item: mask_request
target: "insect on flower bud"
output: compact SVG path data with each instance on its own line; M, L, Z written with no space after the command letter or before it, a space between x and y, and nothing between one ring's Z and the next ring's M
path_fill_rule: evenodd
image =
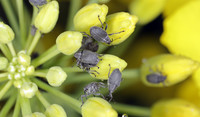
M2 70L6 69L8 65L8 61L7 58L3 57L0 57L0 70Z
M62 33L57 37L56 41L57 49L64 54L69 55L73 54L80 48L82 44L82 40L83 36L80 32L72 31L66 31Z
M151 58L145 61L141 67L141 75L142 81L145 85L150 86L160 87L165 86L170 86L174 84L178 83L184 80L190 75L198 68L199 64L199 63L192 60L188 58L181 56L177 56L169 54L163 54Z
M118 114L117 113L107 101L101 98L97 97L91 97L93 98L89 98L83 105L81 109L82 117L118 117Z
M65 110L59 105L58 104L54 104L52 105L47 108L46 109L45 113L46 117L67 117Z
M135 28L135 26L138 20L139 19L135 16L125 12L118 12L120 13L115 13L107 16L106 21L106 22L108 25L108 27L106 31L109 34L116 33L118 34L114 34L109 36L112 41L110 45L115 45L120 43L126 40L133 32Z
M98 18L98 14L100 17L100 21L101 19L102 23L105 21L108 10L108 7L105 5L101 5L94 3L95 4L90 4L80 9L76 14L74 18L74 25L76 30L84 32L89 33L90 28L93 26L101 26L101 24Z
M133 14L137 16L138 16L139 20L138 24L142 24L144 25L150 22L156 18L156 17L160 15L164 8L165 4L165 1L167 0L133 0L130 5L129 8L129 12L130 10L131 14Z
M53 1L51 2L50 2L45 5L44 4L44 8L43 6L40 11L37 15L35 19L34 24L37 29L43 33L47 33L51 31L54 27L58 19L59 11L59 6L57 1Z
M28 98L32 98L35 94L37 90L38 92L38 88L36 84L31 82L24 82L20 89L20 92L21 96Z
M55 66L53 67L51 67L48 72L46 76L48 83L52 86L57 87L61 85L65 80L67 78L67 74L63 71L61 67Z
M7 25L2 22L0 22L0 43L2 43L6 44L10 42L14 39L14 33L12 29Z
M199 108L193 104L184 100L178 99L172 99L174 100L170 100L160 101L154 104L151 111L151 117L199 117L200 115Z
M98 67L94 67L90 68L91 73L89 74L93 77L100 79L108 79L109 72L110 70L110 73L117 68L120 70L121 73L125 68L127 65L127 64L124 60L119 58L119 57L112 55L106 54L98 58L100 59L100 60L96 66ZM96 71L94 72L91 71Z

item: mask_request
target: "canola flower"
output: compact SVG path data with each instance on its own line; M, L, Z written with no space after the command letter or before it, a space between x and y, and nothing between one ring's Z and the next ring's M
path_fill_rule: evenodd
M69 108L85 117L89 117L94 115L100 116L103 112L105 117L117 117L118 115L117 111L124 113L130 113L133 115L149 115L149 110L146 108L134 106L128 106L124 104L113 105L101 98L89 98L81 108L81 101L62 92L62 86L68 83L78 82L90 79L89 80L101 79L108 80L107 72L109 72L109 64L111 67L111 73L115 68L119 68L122 73L128 63L116 56L105 54L102 58L98 65L101 69L96 70L100 74L93 78L89 77L88 73L78 74L74 74L77 72L84 72L83 70L76 67L71 68L71 65L61 65L52 63L46 69L43 65L50 60L56 60L56 56L62 54L64 61L70 61L71 56L80 49L83 36L82 32L90 33L87 31L93 26L101 26L101 23L98 18L98 14L100 16L100 20L104 23L106 21L109 27L108 30L109 33L115 33L124 30L122 34L110 36L112 40L112 45L120 44L121 42L126 40L134 31L135 26L138 20L136 16L123 12L118 13L107 16L108 8L106 5L102 5L95 3L87 5L80 9L76 14L71 12L69 18L74 19L74 27L75 31L71 30L65 31L58 36L54 45L37 57L33 57L36 47L42 36L52 31L58 20L60 11L58 2L54 0L44 2L45 4L34 6L36 1L29 0L33 6L33 13L31 22L25 22L27 13L23 0L16 1L16 5L19 21L19 23L15 17L14 12L11 6L11 1L2 0L1 3L6 13L9 23L0 22L0 48L2 52L0 64L0 80L1 84L0 91L0 101L5 100L5 104L1 109L0 116L5 117L10 116L17 117L21 116L26 117L56 117L54 116L64 117L71 116L66 108L64 104ZM132 75L138 76L138 73L131 74L139 71L134 69L133 70L125 71L125 77L132 77ZM51 98L53 94L57 98L63 100L58 104L52 103ZM108 45L99 47L101 52L106 49ZM76 11L81 7L78 4L76 8L70 7ZM33 99L36 99L40 105L35 105ZM123 108L128 108L135 111L124 111ZM45 90L50 95L46 95L41 89ZM72 5L76 2L79 0L72 0ZM120 27L112 30L117 24ZM91 113L90 109L94 109L95 113ZM71 24L68 29L74 29ZM48 83L42 82L39 78L44 80ZM70 19L67 24L73 23ZM53 87L60 87L60 90L55 88ZM73 77L70 81L68 77ZM98 1L101 2L109 2L107 1ZM121 41L117 40L121 37ZM90 69L95 70L96 67ZM105 70L101 68L107 67ZM89 1L88 3L93 2L95 1ZM99 107L94 106L99 104Z

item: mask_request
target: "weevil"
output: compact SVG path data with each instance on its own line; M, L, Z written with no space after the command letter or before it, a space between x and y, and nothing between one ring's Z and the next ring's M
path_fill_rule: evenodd
M83 36L84 34L82 41L82 45L80 49L84 49L89 50L93 52L97 52L97 51L99 47L97 42L90 36L84 32L83 31Z
M45 0L30 0L28 1L39 9L38 6L43 6L41 5L47 4L47 1Z
M109 77L110 72L111 68L110 66L108 77L109 75L108 83L109 95L110 98L109 103L111 101L113 97L112 94L115 90L119 87L122 80L122 75L119 69L117 68L113 70L110 76Z
M81 106L84 104L83 98L84 96L87 100L87 96L91 95L96 96L102 96L104 99L104 97L101 93L97 93L100 91L100 88L105 88L106 87L104 83L102 82L93 82L84 87L84 95L81 95L81 97L82 105Z
M102 28L95 26L91 27L90 30L90 34L92 38L99 42L106 43L106 44L110 44L112 41L109 37L109 36L114 34L118 34L122 32L123 32L125 31L121 31L116 33L107 34L106 29L107 31L107 23L104 30L104 28L103 24L100 19L100 17L98 14L98 18L102 26L100 27Z
M158 84L162 82L164 86L164 81L166 80L167 76L163 75L163 73L157 69L155 73L150 67L150 71L151 73L146 76L146 78L149 83Z
M31 35L34 36L37 30L37 29L33 24L31 27Z

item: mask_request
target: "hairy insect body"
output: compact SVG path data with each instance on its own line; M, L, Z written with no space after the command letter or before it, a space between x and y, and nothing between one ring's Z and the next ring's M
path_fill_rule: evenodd
M165 81L167 77L168 76L165 76L158 72L154 72L156 73L152 73L146 76L147 81L151 83L157 84Z
M37 7L37 6L41 6L48 3L47 2L46 0L29 0L30 3Z

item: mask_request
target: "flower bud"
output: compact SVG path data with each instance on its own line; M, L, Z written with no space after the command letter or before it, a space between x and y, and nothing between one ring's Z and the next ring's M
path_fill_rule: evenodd
M170 100L160 101L154 104L151 111L151 117L198 117L200 116L200 112L198 107L186 101L179 99L172 99L174 100Z
M48 72L46 76L48 83L52 86L57 87L61 85L65 80L67 78L67 74L63 71L61 67L55 66L53 67L51 67Z
M100 59L99 63L95 66L99 66L98 67L94 67L90 68L90 71L94 71L95 72L91 72L90 75L93 77L101 79L108 79L108 75L110 70L110 75L114 69L118 68L120 71L121 72L124 70L127 65L127 64L124 60L119 58L119 57L112 55L106 54L98 58Z
M8 65L8 61L7 58L3 57L0 57L0 70L2 70L6 69Z
M98 18L99 15L101 21L103 22L101 23L104 23L108 11L108 7L105 5L101 5L94 3L95 4L90 4L80 9L76 14L74 18L74 26L76 30L84 32L89 33L90 28L93 26L101 26L101 24Z
M37 15L35 19L34 24L37 29L43 33L47 33L51 31L54 27L58 19L59 11L59 6L57 1L53 1L51 2L50 2L43 6Z
M138 16L139 20L138 24L142 24L144 25L150 22L155 19L155 18L161 14L164 8L165 2L167 0L133 0L130 5L129 8L130 13L135 15Z
M35 112L31 114L24 117L46 117L43 113L37 112Z
M135 26L138 20L139 19L135 16L125 12L118 12L120 13L115 13L107 16L106 21L106 22L108 25L108 27L106 31L108 34L117 33L119 34L114 34L109 36L109 37L111 40L112 41L110 45L115 45L120 43L126 40L133 32L135 28Z
M14 33L12 29L7 25L2 22L0 22L0 43L2 43L6 44L10 42L14 39Z
M80 32L72 31L66 31L62 33L57 37L56 41L57 49L64 54L69 55L73 54L80 48L82 44L82 40L83 36Z
M18 58L17 59L20 64L25 66L29 66L31 62L31 57L24 52L25 51L21 51L17 54Z
M28 98L32 98L35 94L38 89L37 85L35 83L29 82L24 82L20 89L20 92L21 96Z
M14 79L13 84L15 87L20 89L22 87L23 83L23 81L19 79L20 80L15 80Z
M26 69L25 74L28 75L32 75L35 71L35 70L34 66L30 66Z
M55 104L52 105L47 108L46 109L45 113L46 117L67 117L65 110L59 105Z
M199 64L199 63L196 62L191 60L191 59L181 56L177 56L169 54L163 54L151 58L145 61L141 67L141 75L142 81L145 85L150 86L160 87L165 86L170 86L174 84L178 83L184 80L190 75L198 68ZM154 82L148 81L147 76L151 74L151 75L154 74L154 78L160 78L163 76L167 77L166 78L164 81L158 82ZM161 79L155 79L158 81ZM152 77L153 79L153 76Z
M91 97L93 98L89 98L83 105L81 109L82 117L118 117L118 114L117 113L107 101L101 98L97 97Z

